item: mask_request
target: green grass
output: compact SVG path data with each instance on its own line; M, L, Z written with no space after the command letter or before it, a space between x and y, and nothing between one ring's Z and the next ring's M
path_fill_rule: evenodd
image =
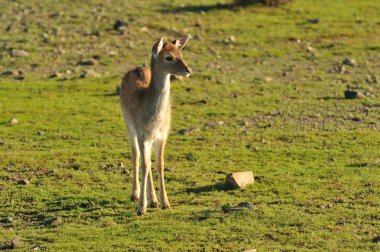
M32 1L4 1L0 2L0 74L8 70L21 70L25 79L20 81L0 76L0 235L0 249L10 248L13 237L20 237L22 252L38 245L51 251L238 251L254 248L261 251L378 251L380 246L372 240L380 234L380 88L379 83L380 35L380 2L372 0L320 1L295 0L290 4L275 9L260 5L226 8L211 1L80 1ZM131 186L131 152L117 97L113 94L125 71L136 64L148 64L151 45L161 36L172 38L187 33L195 35L184 50L184 58L194 70L194 75L182 82L172 82L173 117L171 134L166 149L166 178L168 195L172 206L171 210L149 209L145 216L136 216L136 204L129 201ZM227 173L246 170L255 173L255 184L243 190L227 190L223 184ZM367 94L364 99L346 100L342 96L347 84ZM253 204L255 209L224 213L223 208L245 201ZM354 67L347 66L344 74L336 70L344 58L354 58L359 64ZM112 30L116 17L129 22L125 34ZM77 61L99 55L99 64L95 66L77 66ZM26 58L12 58L9 52L13 48L27 50L31 55ZM83 70L92 68L102 76L96 78L79 78ZM197 126L201 131L188 136L178 135L177 131ZM237 43L227 45L224 40L233 34ZM62 72L65 78L48 78L54 72ZM49 224L50 218L60 218L63 223ZM7 122L16 117L20 123L13 126ZM319 24L307 23L310 18L319 18ZM18 184L23 178L31 182L26 185ZM140 32L143 25L149 28L149 32ZM307 51L308 45L315 49L314 54ZM100 36L87 35L94 31L100 32ZM225 125L215 127L220 120ZM11 23L13 29L5 31Z

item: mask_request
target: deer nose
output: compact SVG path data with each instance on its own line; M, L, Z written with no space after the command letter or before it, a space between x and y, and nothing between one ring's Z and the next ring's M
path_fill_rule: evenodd
M189 67L187 67L186 70L186 72L188 76L191 75L192 71L193 70Z

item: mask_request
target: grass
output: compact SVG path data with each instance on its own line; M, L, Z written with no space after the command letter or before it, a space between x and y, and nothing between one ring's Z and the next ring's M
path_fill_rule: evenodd
M380 151L380 122L379 55L380 3L371 0L355 1L317 1L297 0L278 8L255 5L242 7L218 4L212 1L88 1L76 2L63 0L59 2L46 1L0 2L0 73L10 70L21 70L24 80L15 80L10 76L0 76L0 250L12 248L12 239L18 237L21 242L20 250L30 250L36 246L52 251L237 251L254 248L258 251L375 251L380 248L376 239L380 234ZM145 216L136 216L136 204L129 201L131 186L131 155L117 96L113 94L125 71L136 64L148 64L151 46L159 36L175 37L188 32L194 35L184 51L184 57L195 72L193 76L181 82L172 82L173 117L172 130L166 150L166 178L168 195L172 206L171 210L149 209ZM225 173L253 170L255 184L243 190L228 190L224 185ZM346 100L342 96L347 84L367 94L364 99ZM247 201L255 207L251 210L224 212L226 208ZM116 18L127 20L128 26L124 33L111 29ZM14 58L9 54L13 48L29 51L29 58ZM346 58L354 58L359 65L340 71L341 62ZM96 55L100 62L93 66L78 66L78 62ZM98 78L79 78L86 69L92 69L99 74ZM179 135L177 131L197 126L201 131L188 135ZM16 117L20 123L12 126L7 121ZM63 73L59 78L49 78L53 72ZM320 23L312 24L307 21L317 17ZM235 43L226 42L231 35L237 39ZM30 180L28 185L19 184L24 179ZM61 221L52 222L51 217Z

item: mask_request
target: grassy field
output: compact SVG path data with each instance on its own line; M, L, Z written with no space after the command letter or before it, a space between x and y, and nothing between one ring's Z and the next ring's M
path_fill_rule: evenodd
M228 1L133 1L88 0L84 1L4 1L0 4L0 249L64 251L240 251L254 248L260 251L379 251L380 244L380 2L373 0L297 0L278 8L255 5L241 7L230 5ZM136 216L136 204L129 201L131 190L131 151L115 90L125 71L135 65L149 63L149 53L154 42L162 36L173 38L189 32L194 35L184 51L184 58L195 72L190 78L172 83L173 116L172 127L166 150L166 181L171 210L149 209L145 216ZM253 171L256 183L243 190L228 190L224 184L226 174L235 171ZM347 85L363 93L365 98L348 100L343 95ZM241 202L252 204L254 208L225 211ZM117 18L128 23L124 30L112 28ZM178 131L193 127L199 128L198 132L182 136ZM358 62L353 66L341 64L347 57ZM8 122L15 117L19 122L14 125Z

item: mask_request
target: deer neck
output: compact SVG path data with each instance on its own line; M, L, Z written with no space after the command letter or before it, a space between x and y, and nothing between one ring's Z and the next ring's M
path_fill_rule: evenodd
M151 64L151 81L149 89L150 96L152 100L151 103L154 107L156 113L167 109L168 108L170 93L170 74L162 72L157 65L154 59L152 59Z

